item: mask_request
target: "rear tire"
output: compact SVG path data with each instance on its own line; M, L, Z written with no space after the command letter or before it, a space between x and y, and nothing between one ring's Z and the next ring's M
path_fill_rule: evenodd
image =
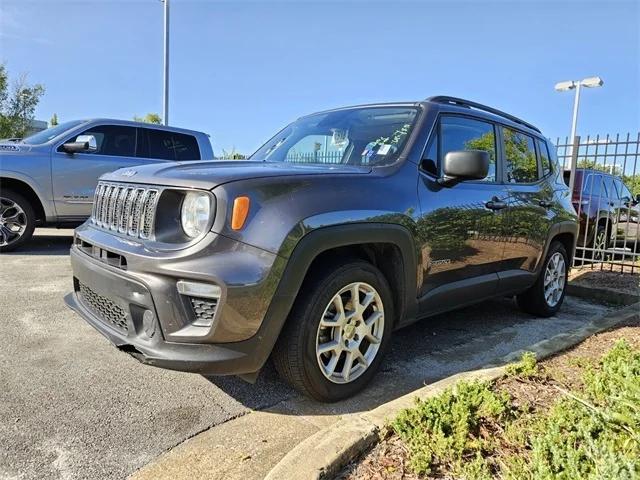
M375 374L389 345L394 317L392 297L388 283L380 271L369 263L357 259L328 266L313 273L305 280L291 313L274 349L272 357L276 368L280 375L299 391L308 396L323 402L333 402L352 396L364 388ZM357 294L357 306L353 300Z
M553 241L550 246L537 280L531 288L516 297L518 305L523 311L537 316L546 317L550 317L557 313L561 306L565 296L568 277L568 256L565 248L561 242Z
M3 189L0 192L0 252L6 252L14 250L31 239L34 231L36 220L34 211L31 205L23 196L18 193L8 189Z

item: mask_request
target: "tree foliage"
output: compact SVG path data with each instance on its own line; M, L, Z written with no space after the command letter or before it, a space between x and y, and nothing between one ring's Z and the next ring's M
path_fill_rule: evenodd
M50 127L53 127L58 125L59 123L58 118L56 113L54 113L51 118L49 124Z
M147 123L154 124L162 124L162 118L159 114L151 112L142 117L136 116L132 117L134 121Z
M4 64L0 64L0 138L23 137L28 133L35 115L35 110L45 90L43 85L37 84L32 85L28 83L26 74L20 75L15 81L11 82L9 78L9 74Z

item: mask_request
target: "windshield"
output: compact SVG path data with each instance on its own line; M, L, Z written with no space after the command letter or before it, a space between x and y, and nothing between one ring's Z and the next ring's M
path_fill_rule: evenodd
M85 122L84 120L77 120L75 121L69 121L47 129L25 138L20 142L25 144L36 145L45 143L60 135L66 131L71 129Z
M392 164L401 153L414 125L419 111L414 107L363 107L317 114L301 118L285 128L260 148L250 159L258 161L315 164L383 165Z

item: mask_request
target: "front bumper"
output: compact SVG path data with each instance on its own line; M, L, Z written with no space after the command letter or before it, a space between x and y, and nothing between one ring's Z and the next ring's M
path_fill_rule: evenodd
M246 302L256 306L253 297L257 292L263 293L261 283L240 281L237 274L243 271L243 266L232 262L234 277L226 279L218 272L207 275L216 254L205 249L190 259L139 259L136 254L100 245L127 257L127 269L117 268L87 254L75 243L70 255L74 279L74 292L65 297L66 304L119 348L146 364L176 370L207 374L250 374L259 370L267 359L279 332L280 322L267 321L263 308L247 309ZM177 291L176 282L184 279L214 282L222 287L223 293L212 328L203 335L189 335L193 328L189 328L188 305ZM259 264L259 260L243 251L242 255L254 264ZM85 233L81 236L95 243L98 239ZM273 284L266 273L264 283ZM227 340L241 335L239 342ZM222 252L224 264L230 259ZM255 314L251 316L239 314L248 311ZM194 264L203 268L194 272ZM216 335L223 337L226 341L216 340Z
M134 340L129 339L119 334L110 328L83 305L76 292L65 295L65 303L121 350L132 355L142 363L167 369L211 375L247 374L252 373L260 369L263 363L256 358L252 358L249 352L240 350L251 350L248 348L239 350L238 346L228 345L178 344L160 341L153 345L146 345Z

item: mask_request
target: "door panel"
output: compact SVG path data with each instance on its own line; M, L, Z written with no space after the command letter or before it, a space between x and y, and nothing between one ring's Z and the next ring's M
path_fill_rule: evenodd
M99 177L105 173L125 167L159 162L163 160L141 158L135 157L136 139L136 128L132 127L115 125L95 125L80 134L93 134L97 141L98 151L94 153L87 153L69 154L61 151L57 147L52 153L52 184L53 194L57 215L63 220L75 220L87 218L91 213L94 192ZM77 135L64 140L65 142L72 141Z
M553 202L553 190L547 182L536 185L516 185L509 187L509 205L507 219L507 226L509 233L505 246L502 270L522 270L533 273L541 259L552 224L555 215L552 208Z
M486 183L460 183L452 187L441 187L423 174L419 186L419 194L422 213L418 223L421 248L423 282L419 292L421 299L421 313L449 308L460 305L462 299L454 293L458 289L464 289L465 305L494 295L497 287L497 273L502 262L506 235L505 222L506 210L490 210L486 205L491 199L507 202L507 190L501 185Z

